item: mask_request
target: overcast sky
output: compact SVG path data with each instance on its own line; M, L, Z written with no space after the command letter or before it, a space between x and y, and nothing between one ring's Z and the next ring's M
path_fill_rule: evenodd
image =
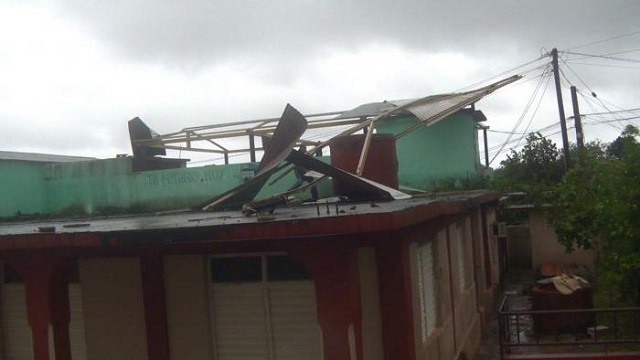
M513 138L518 141L522 132L536 130L558 121L553 82L542 76L549 58L534 61L556 46L561 51L564 86L577 85L583 113L640 108L640 4L635 0L512 1L350 0L331 1L307 0L194 0L181 2L173 0L54 0L48 1L0 0L0 150L37 152L104 157L131 152L126 122L137 115L161 134L191 126L278 116L288 102L304 113L345 110L367 102L418 97L461 90L503 74L525 73L526 77L476 104L488 118L490 147L498 148L518 121L538 86L539 89ZM585 135L588 140L612 141L627 121L603 123L614 116L586 117ZM616 113L617 119L640 116L639 111ZM564 93L567 116L572 114L567 87ZM578 54L606 55L602 58Z

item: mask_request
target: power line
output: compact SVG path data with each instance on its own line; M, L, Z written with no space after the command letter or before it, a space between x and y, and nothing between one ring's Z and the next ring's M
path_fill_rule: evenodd
M600 121L596 121L596 123L587 123L591 125L596 125L599 123L618 122L622 120L627 121L633 120L640 119L640 116L635 116L631 117L627 117L619 119L604 120Z
M629 69L640 70L640 67L630 66L613 65L605 64L604 64L584 63L571 61L572 64L578 65L582 65L600 67L616 68L623 69Z
M583 87L587 88L593 95L594 93L589 87L586 83L571 67L566 61L562 60L565 66L574 76L578 78L578 80L585 86ZM566 79L566 75L564 75L564 72L562 72L563 75ZM567 80L571 85L571 80L570 82L567 78Z
M461 92L470 89L474 88L482 84L490 81L497 78L502 77L506 74L509 74L543 59L548 56L548 54L544 54L540 56L540 57L530 61L497 74L485 79L469 85L456 91L457 92ZM528 71L529 72L539 68L538 66L532 70ZM546 64L542 65L546 67Z
M640 59L636 59L624 58L616 57L605 55L590 54L573 52L565 52L567 51L563 52L566 54L583 56L583 58L581 59L588 58L598 58L617 61L636 63L640 63Z
M533 112L525 129L523 133L527 133L530 126L537 113L545 94L548 87L549 82L551 78L552 77L548 76L546 78L547 81L543 88L542 94L539 97L538 103L537 103L536 107ZM516 144L517 147L519 143L524 138L525 134L523 134L520 138Z
M565 68L569 69L578 79L588 90L595 99L599 102L601 106L605 109L611 114L615 116L615 112L614 112L605 104L604 100L596 96L595 93L578 74L563 60L564 64L565 64ZM570 83L572 82L565 76L565 79ZM610 103L608 103L612 106L618 107L620 110L620 107L614 105ZM584 96L581 92L578 93L580 93ZM619 130L621 129L616 128Z
M560 123L553 123L549 125L539 129L528 132L517 133L515 134L522 135L527 135L531 133L540 133L544 137L551 137L560 134L561 130L555 130L554 132L548 133L548 131L552 131L555 128L559 127ZM593 126L602 125L610 123L619 122L622 120L628 121L635 120L640 120L640 116L633 116L617 119L599 120L584 122L583 125L584 127L589 126L589 127ZM487 129L487 131L495 133L508 134L511 132L504 130ZM494 154L501 145L499 144L489 148L489 154ZM510 147L510 150L514 150L520 147L516 145ZM510 140L507 145L510 145L516 142L516 140ZM568 125L568 129L573 129L576 127L573 125ZM615 128L618 132L623 130L619 128ZM484 150L480 153L484 155Z
M582 117L600 115L615 114L619 113L623 113L640 111L640 108L633 108L631 109L623 109L615 111L602 112L592 113L581 114ZM572 118L571 116L568 118Z
M595 41L588 43L576 46L566 49L567 50L572 50L585 47L610 41L619 39L625 37L631 36L633 35L640 34L640 30L638 30L632 32L614 36L609 38L604 39Z
M628 53L633 52L640 51L640 48L635 48L637 49L633 49L620 51L613 52L602 54L600 55L616 55Z
M611 52L607 53L597 54L597 56L607 56L625 54L640 51L640 48L635 48L637 49L632 49L619 51ZM588 56L582 56L578 55L578 56L574 58L568 59L570 61L580 60L593 58L594 57L590 55ZM570 54L572 52L566 52L566 54Z
M550 74L549 69L549 63L543 70L542 75L544 76L540 76L540 80L536 86L531 96L524 109L522 114L519 118L505 142L500 149L493 157L489 162L489 166L493 162L513 136L516 130L521 124L534 101L545 79L545 73L546 75Z
M595 113L597 113L597 111L592 103L592 101L594 101L591 96L586 96L582 91L578 90L578 94L583 98L585 104ZM618 131L621 131L621 128L613 124L606 123ZM596 116L600 118L603 120L607 120L608 119L604 119L602 115L598 115ZM606 110L610 113L609 109Z

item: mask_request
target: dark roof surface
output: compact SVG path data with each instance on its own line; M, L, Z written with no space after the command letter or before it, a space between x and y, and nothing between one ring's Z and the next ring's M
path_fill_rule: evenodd
M244 216L241 211L195 212L132 215L120 217L73 219L27 221L23 222L9 222L0 224L0 241L6 237L26 235L131 232L190 229L202 229L226 227L236 227L249 228L258 224L262 226L269 224L288 227L287 231L302 236L304 232L315 233L321 232L330 233L338 231L345 233L363 232L386 228L391 229L405 226L442 215L451 215L499 198L499 194L483 192L471 192L438 197L428 196L384 202L350 203L327 202L277 208L270 214ZM349 220L341 231L328 225L335 221ZM304 229L290 229L305 222Z

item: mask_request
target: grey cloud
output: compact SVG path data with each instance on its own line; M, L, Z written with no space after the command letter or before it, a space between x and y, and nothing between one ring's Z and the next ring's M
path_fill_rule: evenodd
M566 47L580 44L587 41L633 30L636 25L637 4L633 1L618 1L612 2L573 0L559 2L550 0L518 2L508 0L458 1L403 0L394 2L370 0L318 1L199 0L184 2L168 0L147 1L137 0L104 1L94 0L66 0L58 3L57 9L62 16L70 17L83 24L85 29L120 51L126 56L145 61L172 63L179 66L196 66L236 56L274 56L285 58L309 54L328 44L350 47L372 40L391 41L427 51L436 49L471 50L478 52L493 52L505 46L527 49L531 47L550 46Z

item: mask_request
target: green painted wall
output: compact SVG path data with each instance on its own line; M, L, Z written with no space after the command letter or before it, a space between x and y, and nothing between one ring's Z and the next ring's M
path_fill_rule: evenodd
M45 209L45 192L43 180L44 170L42 163L33 163L17 161L3 161L0 168L0 216L11 216L19 214L25 214L42 213Z
M222 166L213 165L200 167L138 172L131 172L131 159L121 158L87 162L56 164L48 166L50 175L46 180L48 211L53 213L64 212L66 207L82 206L81 210L86 213L111 213L124 210L133 211L157 211L182 208L197 205L241 183L246 176L250 176L251 172L246 172L247 164L234 164Z
M239 184L252 173L246 169L252 164L213 165L200 167L138 172L131 172L131 158L112 159L50 164L13 161L0 161L0 187L2 194L0 205L0 217L10 217L18 214L57 214L62 215L105 214L160 211L196 206ZM475 176L480 168L478 156L476 123L470 114L459 113L429 127L423 127L400 139L396 144L399 164L399 181L401 185L427 190L465 180L469 176ZM380 123L376 131L383 133L397 133L417 123L417 119L408 117ZM286 190L296 181L292 172L275 184L265 186L258 195L260 199ZM326 181L317 187L321 196L332 196L331 182ZM301 198L310 198L309 192L297 196ZM323 161L330 161L326 156Z
M433 125L420 128L397 140L396 146L399 170L398 176L400 185L419 189L428 190L446 187L466 180L467 176L472 177L477 175L480 169L476 122L471 114L463 113L458 113L444 119ZM379 133L397 134L419 122L413 117L404 117L381 122L375 126Z
M120 213L161 211L196 206L243 182L246 177L252 176L251 164L235 164L220 166L213 165L200 167L138 172L131 172L131 159L127 158L112 159L66 163L47 164L23 162L0 162L0 185L4 192L0 210L0 217L9 217L18 214L55 214L68 215L99 214L108 215ZM279 181L272 185L267 184L258 195L259 199L286 190L296 181L292 172ZM318 186L321 196L328 196L331 192L330 184L326 183ZM308 192L298 196L305 198L311 197Z

